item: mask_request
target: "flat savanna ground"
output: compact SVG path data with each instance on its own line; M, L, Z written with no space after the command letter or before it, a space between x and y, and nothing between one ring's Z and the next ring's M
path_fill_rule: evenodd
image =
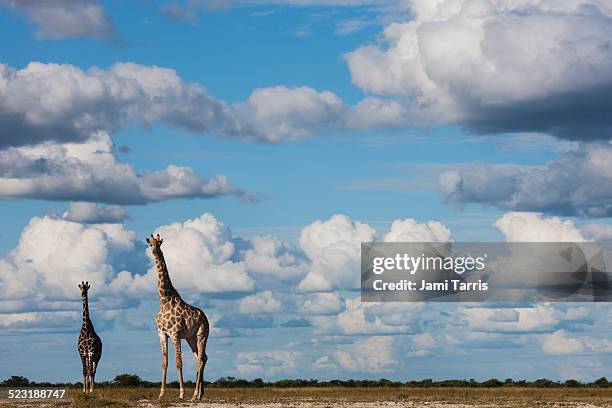
M178 400L178 390L169 388L163 401L157 401L158 390L147 388L108 388L96 390L93 396L87 396L77 391L72 391L71 402L41 403L0 403L0 408L11 406L26 407L82 407L87 408L110 407L165 407L222 408L229 407L256 408L330 408L334 407L353 408L368 408L381 407L390 408L413 407L447 408L488 407L612 407L612 388L517 388L513 387L491 388L411 388L405 387L393 388L389 387L371 388L329 388L206 388L203 402L193 403L188 399L184 401ZM188 389L184 395L190 398L193 391Z

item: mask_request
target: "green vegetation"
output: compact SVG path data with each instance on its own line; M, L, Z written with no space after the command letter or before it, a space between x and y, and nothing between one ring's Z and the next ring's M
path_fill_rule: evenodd
M225 377L212 382L205 382L205 386L209 388L308 388L312 387L321 388L374 388L379 387L398 388L402 387L417 388L488 388L509 387L532 388L612 388L612 382L603 377L591 382L583 383L572 379L562 382L545 379L540 379L533 381L506 379L502 381L494 378L480 382L473 379L467 380L445 380L435 381L431 379L418 380L412 380L404 382L384 379L372 380L339 380L321 381L314 379L286 379L270 382L260 379L248 380L231 377ZM142 380L137 374L119 374L111 381L96 382L96 388L116 388L131 387L152 388L159 387L160 383ZM77 388L82 387L82 383L38 383L21 376L13 376L1 382L0 386L26 387L49 386ZM178 388L178 381L168 383L168 388ZM185 381L186 387L193 387L194 383L190 381Z
M120 374L115 377L112 382L115 385L120 386L131 387L142 386L143 382L138 375L130 374Z
M271 383L259 379L251 381L225 378L209 384L205 389L204 401L211 404L229 404L248 408L250 404L269 406L300 406L304 408L323 408L333 406L345 408L371 408L379 402L387 401L413 407L428 403L438 406L462 404L462 406L523 408L566 407L609 407L612 400L612 388L607 380L584 384L573 381L566 384L545 380L540 380L523 384L523 381L458 381L465 386L456 386L454 381L439 381L426 380L407 383L418 386L384 380L368 381L354 380L321 382L314 380L284 380ZM70 384L70 401L51 403L46 406L71 408L75 407L94 408L121 407L176 407L181 405L177 388L169 388L163 401L157 402L159 388L133 374L118 375L113 381L97 384L93 394L83 394L78 385ZM1 384L20 384L19 386L41 386L21 377L12 377ZM40 406L35 404L25 405L0 402L0 408L16 406ZM193 384L187 386L185 395L188 399L193 393ZM308 385L295 386L297 382ZM139 385L125 386L126 383Z

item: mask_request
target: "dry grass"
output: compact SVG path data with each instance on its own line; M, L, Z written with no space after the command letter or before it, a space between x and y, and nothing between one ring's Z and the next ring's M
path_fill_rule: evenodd
M442 407L468 407L472 406L485 407L612 407L612 388L556 388L552 389L534 388L405 388L381 388L208 388L205 392L205 407L228 406L281 406L316 407L320 408L340 406L349 407L374 407L380 405L389 405L401 407L435 406ZM163 402L157 402L158 389L146 388L108 388L96 390L93 396L85 395L75 389L71 393L71 402L48 404L37 403L8 405L0 403L0 407L13 406L55 406L92 408L137 406L142 407L167 407L188 404L178 399L178 390L169 388ZM189 399L193 390L187 389L185 395Z

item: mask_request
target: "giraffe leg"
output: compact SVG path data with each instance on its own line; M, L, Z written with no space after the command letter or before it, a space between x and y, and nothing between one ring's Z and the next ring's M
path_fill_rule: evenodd
M197 363L197 374L196 387L195 391L194 400L199 400L202 398L203 392L203 363L202 359L198 354Z
M83 373L83 392L86 392L87 388L87 371L86 358L82 355L81 354Z
M204 369L208 358L206 352L207 336L202 336L199 332L198 335L198 379L198 383L196 387L198 391L197 399L200 401L204 394L203 377Z
M90 392L93 392L95 383L95 376L97 364L94 361L92 365L91 379L90 388Z
M200 396L202 392L202 370L200 369L201 365L201 354L199 348L200 339L199 341L197 337L191 339L190 343L189 343L194 353L197 369L197 374L194 392L192 400L197 400Z
M93 389L93 366L92 357L90 354L88 357L87 369L88 379L88 392L92 393Z
M158 333L162 350L162 379L160 392L159 397L160 400L162 398L165 392L166 384L166 377L168 361L168 336L160 330Z
M173 346L175 350L175 359L179 382L180 389L179 394L179 398L183 400L184 394L184 387L182 367L181 339L177 337L172 339L173 342Z
M197 365L198 360L198 356L197 339L192 337L187 339L186 340L192 351L194 355L194 358ZM199 378L196 380L194 393L191 400L195 400L197 396L198 392L198 388Z
M199 366L197 372L197 377L195 385L194 394L192 398L193 401L197 400L199 395L200 395L201 389L201 380ZM197 355L196 357L196 361L198 361Z

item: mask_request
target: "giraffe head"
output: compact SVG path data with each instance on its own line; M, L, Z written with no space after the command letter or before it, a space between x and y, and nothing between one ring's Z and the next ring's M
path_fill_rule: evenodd
M161 245L163 241L163 240L158 233L156 237L154 237L152 233L150 237L151 238L146 238L147 243L150 245L151 249L154 254L159 252L160 250Z
M86 296L88 291L90 287L89 283L87 282L83 282L82 280L81 284L78 285L80 290L81 290L82 296Z

